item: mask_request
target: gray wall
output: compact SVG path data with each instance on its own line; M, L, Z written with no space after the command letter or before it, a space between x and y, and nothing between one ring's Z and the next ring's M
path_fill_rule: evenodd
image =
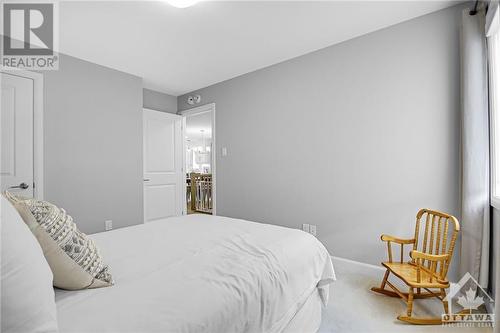
M59 71L44 71L44 173L45 199L63 207L74 217L75 222L83 232L92 233L104 230L104 220L111 219L115 228L143 222L142 176L142 79L137 77L68 56L61 55Z
M303 223L317 224L319 238L333 255L375 264L387 255L379 237L382 232L403 236L412 236L415 215L419 208L428 207L458 214L459 152L459 6L448 9L409 21L258 71L196 91L206 103L216 102L217 178L217 214L297 228ZM189 109L185 95L178 98L179 110ZM220 157L221 147L228 147L228 157Z
M143 104L144 108L176 114L177 110L177 97L163 93L147 89L143 89Z

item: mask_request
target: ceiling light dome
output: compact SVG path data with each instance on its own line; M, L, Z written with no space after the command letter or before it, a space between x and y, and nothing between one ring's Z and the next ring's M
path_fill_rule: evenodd
M179 8L184 8L192 6L196 4L200 0L166 0L166 2L172 6Z

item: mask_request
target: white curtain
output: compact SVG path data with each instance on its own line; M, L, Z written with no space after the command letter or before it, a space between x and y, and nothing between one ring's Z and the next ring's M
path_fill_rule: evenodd
M484 10L478 11L476 15L470 15L467 8L462 14L461 39L461 76L462 120L461 143L462 148L461 219L461 240L460 273L462 277L467 271L480 282L481 286L488 287L489 266L490 214L489 139L488 80L487 53L485 31L485 17Z
M492 118L495 122L499 120L496 115L500 114L500 44L500 21L499 0L490 2L486 18L485 30L487 38L488 54L489 80L489 90L490 112L496 116ZM495 316L497 320L495 329L495 333L500 333L500 326L497 321L500 316L500 262L496 262L496 273L494 271L496 291L494 297L496 306L495 307ZM494 244L493 245L497 255L497 260L500 259L500 244ZM498 239L500 239L500 234L493 238L498 243ZM499 128L498 124L494 124L495 128ZM499 171L493 170L497 173Z

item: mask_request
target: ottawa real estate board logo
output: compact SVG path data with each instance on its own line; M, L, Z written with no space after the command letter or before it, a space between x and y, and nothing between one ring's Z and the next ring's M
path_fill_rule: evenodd
M449 292L444 299L447 305L448 311L442 315L442 322L443 326L454 327L493 327L495 324L495 316L493 312L494 307L494 303L492 298L471 275L470 273L466 273L459 282L455 284L451 284Z
M6 70L14 70L18 69L27 70L57 70L59 61L58 50L58 10L56 2L38 2L34 3L6 2L2 1L1 8L1 16L2 20L1 29L1 69Z

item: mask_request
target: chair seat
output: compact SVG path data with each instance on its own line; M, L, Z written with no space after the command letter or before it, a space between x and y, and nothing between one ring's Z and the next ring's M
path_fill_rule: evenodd
M434 275L432 282L430 283L431 273L421 268L420 271L420 282L417 281L417 266L412 263L388 262L384 262L381 264L392 272L392 273L398 277L410 287L419 288L448 288L450 283L446 280L442 280L438 281L437 277Z

